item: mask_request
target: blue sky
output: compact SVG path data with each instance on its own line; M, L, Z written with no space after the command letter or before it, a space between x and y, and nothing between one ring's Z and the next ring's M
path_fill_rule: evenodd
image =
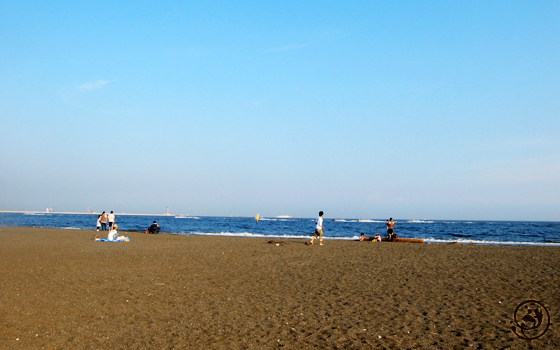
M24 1L0 3L0 168L0 210L42 210L52 206L58 211L113 210L117 212L161 213L168 206L172 213L199 215L285 215L312 217L321 209L330 217L425 219L560 220L560 3L556 1L291 1L275 2L257 1L161 2L55 1L51 3Z

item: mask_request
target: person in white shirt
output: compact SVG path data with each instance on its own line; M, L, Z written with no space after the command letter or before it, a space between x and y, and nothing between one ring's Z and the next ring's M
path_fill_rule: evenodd
M319 216L316 221L316 226L315 230L314 235L309 243L309 244L313 245L316 238L319 237L319 241L321 246L323 245L323 211L319 211Z
M129 238L124 236L119 236L118 232L117 231L118 225L114 224L113 229L109 231L108 236L108 240L113 241L129 241Z
M113 212L112 210L108 216L109 230L111 230L114 224L115 220L115 214L114 216Z

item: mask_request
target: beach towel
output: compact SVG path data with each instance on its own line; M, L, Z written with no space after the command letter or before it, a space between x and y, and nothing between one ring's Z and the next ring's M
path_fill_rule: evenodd
M97 239L95 239L95 241L100 242L128 242L131 240L128 238L126 236L124 240L111 240L103 238Z

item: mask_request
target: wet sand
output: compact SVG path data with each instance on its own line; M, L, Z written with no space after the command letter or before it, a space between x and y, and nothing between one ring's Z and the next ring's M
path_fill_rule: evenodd
M250 238L156 235L119 232L131 238L130 243L104 243L91 241L95 231L0 227L0 349L395 349L560 349L559 311L560 301L560 247L483 246L450 244L382 243L328 240L323 247L305 245L303 240L277 240ZM518 304L527 299L535 299L547 306L552 324L546 334L531 342L517 337L511 330L514 310Z

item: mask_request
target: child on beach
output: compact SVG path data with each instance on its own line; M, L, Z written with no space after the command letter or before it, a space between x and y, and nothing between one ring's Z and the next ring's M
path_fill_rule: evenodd
M376 233L376 235L372 241L373 242L381 242L381 238L379 234L380 233Z
M316 238L319 237L320 246L323 246L323 224L322 226L323 220L323 211L319 211L319 216L316 221L316 226L315 230L314 235L311 239L311 241L307 244L313 245Z
M361 233L361 234L358 240L360 241L364 241L365 239L364 233Z
M102 215L98 215L96 225L96 231L99 231L101 226L100 220L101 216Z

